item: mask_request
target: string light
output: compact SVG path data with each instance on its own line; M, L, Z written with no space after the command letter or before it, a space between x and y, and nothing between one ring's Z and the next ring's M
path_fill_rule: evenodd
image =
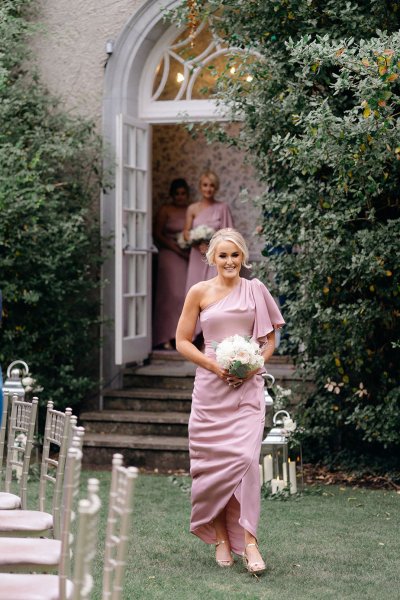
M200 16L199 11L198 4L200 4L200 0L187 0L188 10L189 8L188 17L189 27L190 33L191 45L193 48L196 31L199 24Z
M183 82L185 78L183 74L179 72L178 72L176 76L176 81L179 83Z

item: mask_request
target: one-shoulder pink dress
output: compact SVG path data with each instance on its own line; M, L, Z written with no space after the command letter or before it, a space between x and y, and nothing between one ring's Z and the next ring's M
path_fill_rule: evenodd
M232 550L239 555L244 552L244 528L256 537L260 508L260 496L259 459L265 416L263 369L236 389L230 387L213 373L199 366L196 371L189 424L189 444L192 484L191 532L210 544L216 544L215 531L211 521L226 507L227 527ZM241 278L239 283L227 296L205 308L199 315L205 341L205 354L216 357L211 342L219 342L231 335L251 336L262 344L268 333L284 324L282 316L273 298L265 286L258 279L248 280Z
M155 306L153 324L153 347L168 342L175 338L176 327L183 307L185 296L185 287L188 265L188 261L168 248L160 248L158 256L158 267L157 282ZM172 240L176 239L177 234L183 231L185 220L185 210L182 210L172 215L168 216L164 226L163 233Z
M216 231L223 228L233 226L232 216L228 205L223 202L216 201L215 203L202 211L193 221L192 228L202 225L207 225ZM195 284L200 281L204 281L216 276L216 270L214 266L209 266L197 247L193 247L190 253L189 264L187 273L186 288L186 292Z

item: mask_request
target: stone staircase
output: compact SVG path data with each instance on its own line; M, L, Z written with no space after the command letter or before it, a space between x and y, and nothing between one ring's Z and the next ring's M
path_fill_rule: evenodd
M162 351L151 354L149 365L127 368L124 373L123 390L106 390L104 397L104 410L82 412L80 416L81 424L86 428L84 458L85 464L93 467L110 465L112 456L116 452L120 452L124 455L125 463L148 469L157 469L161 472L175 471L180 469L188 470L189 466L187 431L195 369L194 365L182 359L177 352ZM286 387L293 387L297 379L293 366L287 357L275 356L269 363L268 371L275 376L276 382Z

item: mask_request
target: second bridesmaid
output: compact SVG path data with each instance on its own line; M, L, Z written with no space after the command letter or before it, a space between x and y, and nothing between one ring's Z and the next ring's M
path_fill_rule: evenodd
M188 252L179 247L176 240L178 234L182 232L184 227L186 211L189 199L189 187L185 179L176 179L171 182L170 191L171 203L162 206L156 216L154 235L159 250L158 259L158 271L154 318L153 347L159 347L163 349L173 349L176 326L182 309L185 295L185 286L189 257Z
M220 229L233 226L233 219L228 205L224 202L216 201L215 196L219 188L219 177L212 171L206 171L201 175L199 185L201 196L201 200L192 204L187 208L184 235L185 239L188 240L190 230L200 225L207 225L216 231ZM208 248L208 244L200 244L200 246L193 246L190 252L189 263L186 282L186 291L188 291L192 286L200 281L204 281L216 276L216 271L215 267L208 264L205 257Z

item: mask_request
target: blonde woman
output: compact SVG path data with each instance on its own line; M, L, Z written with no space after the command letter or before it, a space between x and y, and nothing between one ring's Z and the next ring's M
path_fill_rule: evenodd
M212 171L206 171L201 174L199 184L199 188L201 195L201 200L188 206L186 214L186 218L184 232L185 239L188 240L190 230L200 225L207 225L216 231L222 228L228 227L232 227L233 222L229 207L225 202L216 201L215 196L219 188L219 177ZM191 248L186 283L186 290L199 281L203 281L215 276L216 272L215 267L208 264L204 257L207 250L207 245L202 245Z
M283 325L284 321L274 300L264 285L258 279L248 280L239 276L241 266L248 266L248 249L240 233L228 227L217 232L211 240L207 253L208 264L216 267L216 277L195 284L188 292L176 333L177 350L187 359L197 364L189 426L189 443L192 483L192 496L191 531L205 542L216 546L216 563L222 567L230 567L233 563L232 552L242 556L250 573L259 573L265 570L265 565L258 548L257 537L260 503L259 457L264 425L265 410L262 369L258 369L241 378L231 375L216 362L213 343L235 334L250 336L259 343L265 363L272 356L275 346L275 330ZM205 341L205 353L200 352L192 342L194 331L199 318Z

